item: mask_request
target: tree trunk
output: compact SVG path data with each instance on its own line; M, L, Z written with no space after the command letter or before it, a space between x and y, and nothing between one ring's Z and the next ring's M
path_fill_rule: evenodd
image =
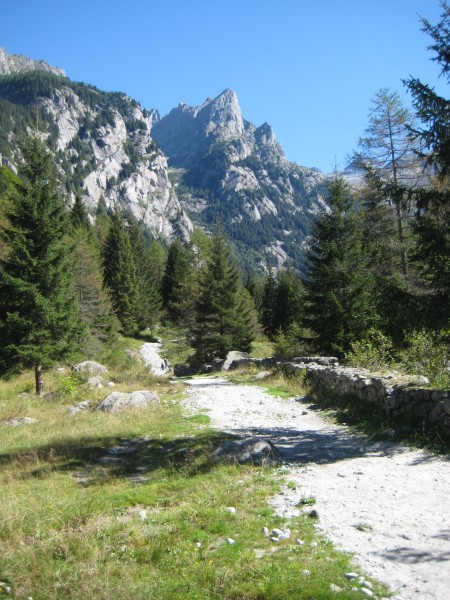
M38 396L42 396L44 392L43 391L42 369L42 365L40 364L36 364L35 367L35 385L36 393Z

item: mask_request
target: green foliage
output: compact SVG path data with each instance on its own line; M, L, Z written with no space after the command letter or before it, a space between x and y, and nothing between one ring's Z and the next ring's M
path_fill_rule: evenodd
M371 296L371 284L366 271L366 259L362 249L361 230L355 215L353 200L348 189L342 180L336 179L330 184L329 213L323 213L316 222L312 235L312 243L307 255L307 277L305 281L305 303L306 307L303 324L311 329L315 337L315 344L318 351L327 354L337 354L341 357L350 347L351 343L361 338L376 319Z
M193 284L193 256L190 250L177 238L169 247L166 265L161 284L161 288L163 303L165 309L170 319L175 323L184 323L184 319L187 314L186 308L191 296L190 292Z
M350 350L346 355L345 360L350 366L368 368L366 369L376 370L384 368L392 362L394 349L391 340L385 336L382 332L376 329L372 329L367 332L367 336L358 341L352 342Z
M435 387L446 389L450 389L450 373L449 369L450 361L450 331L442 331L438 333L423 330L413 332L406 338L407 348L398 354L400 365L407 373L424 375L429 378L431 384Z
M3 231L8 249L7 258L0 260L0 332L3 347L1 368L8 371L16 368L49 366L54 362L68 356L75 348L79 330L75 300L73 296L73 273L68 258L68 248L66 242L66 232L68 228L68 215L58 189L53 158L37 135L27 139L22 146L24 161L22 172L25 181L23 189L16 197L15 210L6 214L12 226Z
M301 356L307 356L311 351L311 334L306 331L298 322L292 322L285 330L281 329L277 331L274 340L274 354L278 357L285 359L290 359Z
M222 230L218 228L212 240L211 252L200 275L198 297L195 303L195 319L190 331L191 345L195 348L197 360L208 361L215 357L225 357L228 351L235 349L243 351L250 351L255 330L256 318L251 297L243 287L241 281L241 276L232 258L229 243Z
M111 297L114 310L120 322L122 330L125 335L132 335L138 333L137 311L138 313L139 293L137 269L131 245L120 210L116 207L111 219L110 227L103 251L104 278Z

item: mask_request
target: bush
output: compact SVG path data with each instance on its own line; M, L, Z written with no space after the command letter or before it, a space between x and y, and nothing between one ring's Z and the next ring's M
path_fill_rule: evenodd
M407 348L398 354L400 368L408 373L414 374L425 375L433 386L446 389L450 387L450 358L449 343L450 331L442 331L438 333L423 330L414 332L406 338Z
M373 370L377 370L389 365L392 361L393 346L391 340L380 331L376 329L371 329L368 333L366 338L352 343L350 351L346 354L345 359L350 366L357 367L361 367Z
M274 342L274 354L278 357L284 359L291 359L295 357L309 354L311 350L306 340L305 342L305 330L296 323L292 323L285 331L280 329L278 331L275 335Z

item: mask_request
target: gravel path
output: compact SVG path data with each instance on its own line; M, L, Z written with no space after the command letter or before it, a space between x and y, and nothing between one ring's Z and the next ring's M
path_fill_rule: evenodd
M297 505L302 497L314 497L319 515L319 526L336 545L354 554L367 573L389 585L401 600L447 600L450 596L450 461L433 457L421 451L410 450L393 443L370 443L365 438L354 435L345 427L332 425L320 417L310 406L306 399L281 399L266 395L261 388L231 384L222 379L210 377L190 381L184 404L187 410L207 412L216 428L236 434L265 437L273 441L289 465L288 481L296 481L296 489L285 489L272 501L276 511L288 518L299 513Z
M162 343L145 343L140 350L140 353L144 361L150 369L153 374L161 376L166 375L167 371L162 369L162 360L159 353Z

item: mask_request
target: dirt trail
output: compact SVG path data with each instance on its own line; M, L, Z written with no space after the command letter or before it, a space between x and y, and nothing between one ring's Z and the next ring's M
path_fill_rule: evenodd
M327 537L344 550L353 553L366 572L389 585L400 600L447 600L450 596L450 461L430 456L424 452L409 450L395 443L372 443L349 432L346 427L332 425L320 417L310 406L306 399L282 399L267 395L261 388L231 384L222 379L210 377L190 381L184 406L189 410L208 412L214 427L231 433L264 437L273 441L289 465L288 481L296 481L296 490L286 488L272 501L276 511L288 518L299 513L297 505L302 497L315 497L320 526Z

